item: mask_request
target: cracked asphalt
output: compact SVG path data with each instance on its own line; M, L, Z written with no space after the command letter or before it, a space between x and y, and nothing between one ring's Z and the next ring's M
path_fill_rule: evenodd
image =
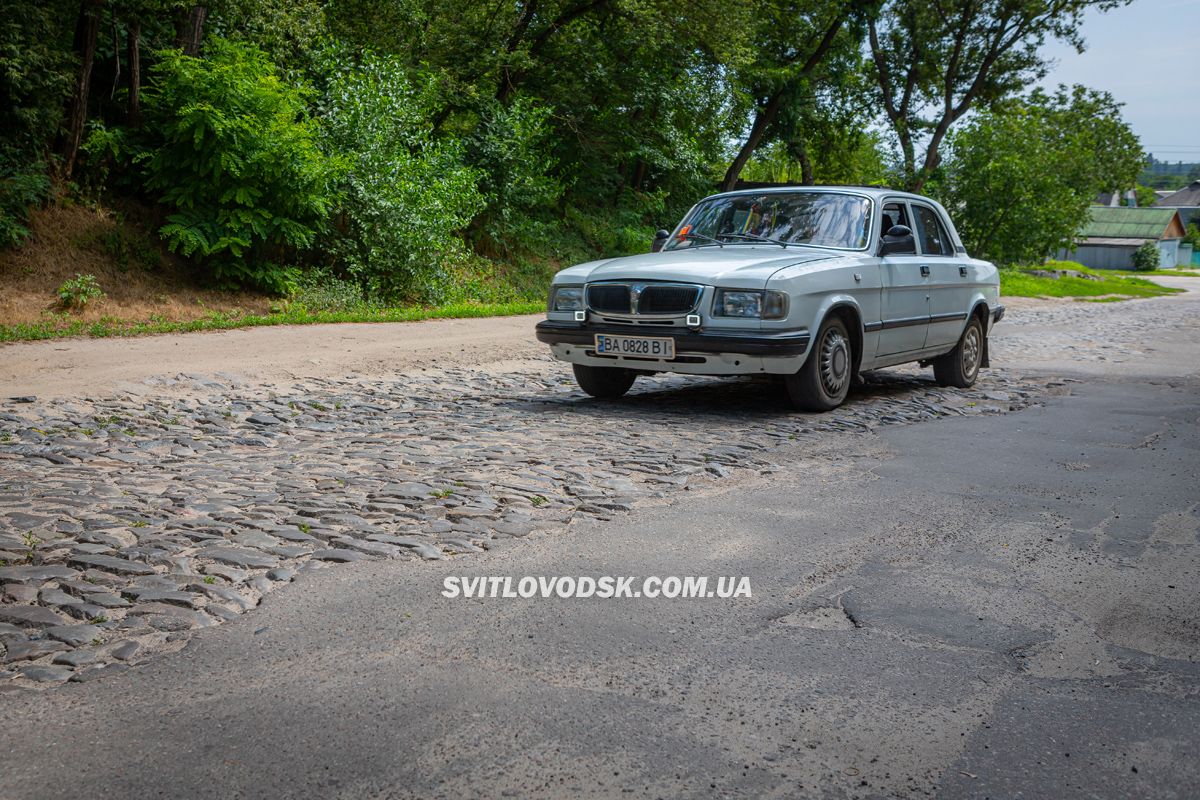
M428 537L443 559L372 556L307 572L268 591L232 586L258 606L203 629L147 625L145 658L109 678L39 690L17 675L0 696L1 797L612 797L1192 797L1200 779L1200 510L1195 487L1200 474L1200 292L1130 304L1028 305L999 327L993 359L1002 367L977 400L949 397L900 370L857 398L841 418L788 415L754 384L667 382L599 414L559 383L556 364L529 364L541 385L511 366L450 377L471 397L490 379L525 397L550 398L591 418L578 427L556 419L556 437L520 445L542 449L546 504L530 507L531 486L503 492L479 464L476 492L536 523L522 536L457 535L482 551L456 552L440 528ZM440 594L445 576L747 576L752 599L447 599ZM619 443L647 437L639 453L680 456L688 444L678 420L689 413L705 423L698 449L711 455L742 429L753 446L734 463L682 457L637 474L620 468ZM407 504L406 513L449 519L452 499ZM55 461L24 456L0 463L51 477ZM305 378L305 390L362 397L356 386ZM464 441L424 450L418 433L405 436L428 458L477 440L482 427ZM327 540L375 541L332 519ZM202 405L205 391L172 377L187 403ZM170 566L142 552L121 554L170 576ZM615 440L588 433L618 413ZM653 483L644 478L692 469L691 479ZM369 478L384 467L354 463L350 472ZM239 513L261 520L278 499ZM312 554L275 555L311 564L326 563ZM19 414L60 414L50 402ZM178 555L204 567L203 548ZM520 425L496 432L522 441Z

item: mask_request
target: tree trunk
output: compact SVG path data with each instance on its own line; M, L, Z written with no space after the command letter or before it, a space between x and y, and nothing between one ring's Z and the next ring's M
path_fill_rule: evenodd
M809 157L806 145L802 142L799 142L797 149L798 160L801 166L802 174L802 183L805 185L813 185L814 175L812 163Z
M65 181L70 181L82 141L87 116L88 100L103 0L82 0L76 29L74 46L80 63L72 96L67 109L64 133L61 138L59 151L63 158L61 178Z
M762 140L768 128L778 114L782 98L782 91L771 96L766 104L757 110L754 122L746 141L742 146L728 169L721 184L721 191L731 191L736 187L742 170Z
M199 55L203 32L203 27L207 13L206 6L197 4L192 6L177 22L175 46L183 51L185 55L194 57Z
M127 109L127 125L132 128L140 127L140 52L139 43L141 26L139 21L134 21L127 26L127 58L129 74L129 89Z

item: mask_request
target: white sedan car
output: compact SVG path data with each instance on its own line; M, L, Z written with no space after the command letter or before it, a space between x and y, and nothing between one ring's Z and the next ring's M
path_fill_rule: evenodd
M912 361L932 366L939 384L968 388L988 361L988 333L1003 315L996 267L968 255L944 208L926 197L879 188L788 187L737 191L710 196L696 204L673 232L659 231L653 253L580 264L558 272L550 290L547 319L537 325L537 336L561 360L571 362L580 388L598 398L620 398L639 375L666 372L721 376L753 374L781 375L797 409L825 412L843 403L856 373Z

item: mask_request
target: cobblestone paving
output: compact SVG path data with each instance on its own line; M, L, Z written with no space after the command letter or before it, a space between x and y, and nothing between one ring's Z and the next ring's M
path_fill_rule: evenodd
M85 681L126 669L160 650L181 646L189 631L235 618L255 607L263 595L306 571L369 558L446 559L497 547L541 529L560 528L578 514L604 518L698 481L721 480L737 469L770 474L787 451L820 432L859 431L947 416L998 413L1025 407L1054 387L990 371L973 391L941 390L924 374L904 370L873 374L842 409L826 415L792 414L776 384L663 376L640 379L632 395L615 407L580 395L563 367L546 359L503 373L464 369L396 376L388 380L309 380L284 391L244 383L230 376L153 379L142 392L67 401L0 404L0 687L47 686L68 680Z
M993 364L1007 364L1016 359L1026 362L1047 359L1066 362L1123 364L1139 360L1155 349L1157 343L1170 340L1195 342L1200 334L1200 315L1196 314L1196 294L1189 294L1169 301L1141 300L1112 303L1077 302L1022 309L998 326L998 335L991 340ZM1200 290L1200 279L1182 279L1196 281L1196 288Z

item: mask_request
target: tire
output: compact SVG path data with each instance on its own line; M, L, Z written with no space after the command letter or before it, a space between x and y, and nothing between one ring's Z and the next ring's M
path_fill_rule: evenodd
M600 399L616 399L624 395L633 384L637 376L633 370L616 367L596 367L579 364L573 364L573 370L576 381L582 390L590 396Z
M975 384L981 364L985 345L982 325L977 316L972 316L955 348L947 354L938 358L933 361L934 376L939 385L945 387L968 388Z
M830 316L821 326L805 363L797 373L785 377L785 383L789 397L794 407L802 411L824 412L837 408L847 397L854 373L854 358L853 347L844 322L837 316Z

